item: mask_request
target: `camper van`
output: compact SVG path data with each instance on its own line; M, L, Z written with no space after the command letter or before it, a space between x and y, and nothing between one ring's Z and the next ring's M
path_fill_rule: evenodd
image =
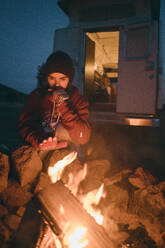
M76 69L74 83L88 100L90 104L91 121L96 122L111 122L130 125L155 126L159 126L160 119L160 115L163 109L163 88L162 65L162 56L160 38L161 29L160 20L160 0L119 0L59 0L58 5L69 18L69 25L65 28L56 30L54 40L54 51L59 50L66 51L72 58Z

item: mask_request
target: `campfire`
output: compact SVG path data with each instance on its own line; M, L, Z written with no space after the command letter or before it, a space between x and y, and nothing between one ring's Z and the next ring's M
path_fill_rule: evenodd
M0 181L0 246L8 247L17 247L22 248L26 244L27 248L31 247L42 248L57 248L84 247L88 248L92 247L127 248L125 247L136 248L142 247L151 248L165 248L165 214L165 182L159 180L148 171L140 164L132 168L128 168L124 165L116 170L116 164L112 163L111 159L89 159L82 165L77 158L77 153L69 150L53 151L43 162L36 150L28 146L22 146L13 152L10 163L7 155L1 153L0 166L1 170ZM10 167L15 174L8 176Z
M81 170L74 176L71 172L69 175L69 179L67 184L65 184L60 180L63 172L64 168L70 164L75 160L77 156L77 152L71 152L61 160L54 164L54 166L48 168L48 173L51 179L52 183L40 192L37 196L37 202L39 211L46 221L51 228L52 232L49 229L49 238L46 243L43 247L48 248L50 245L50 239L52 244L56 244L53 246L59 248L64 247L68 248L99 247L107 247L113 248L114 246L110 238L103 228L103 216L100 210L96 208L101 199L105 197L104 187L103 183L97 190L90 191L89 193L80 196L77 194L79 187L80 183L84 180L87 174L87 164L85 163ZM41 239L40 243L40 247L43 242Z

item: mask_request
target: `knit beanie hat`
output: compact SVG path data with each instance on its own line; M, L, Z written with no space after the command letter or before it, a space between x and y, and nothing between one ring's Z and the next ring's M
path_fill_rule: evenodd
M44 71L46 75L57 72L65 74L70 80L70 82L72 82L74 75L74 69L73 62L70 56L65 53L66 52L60 51L56 51L58 52L53 52L47 59L45 64L44 65Z

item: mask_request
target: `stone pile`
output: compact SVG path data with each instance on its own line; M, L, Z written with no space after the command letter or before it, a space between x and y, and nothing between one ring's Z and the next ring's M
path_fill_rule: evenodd
M117 171L111 171L112 165L110 160L102 160L87 160L87 174L85 178L80 184L78 188L77 197L80 198L89 192L99 188L103 183L106 197L102 199L96 207L100 209L104 219L104 228L114 242L117 248L124 248L128 247L141 248L165 248L165 181L160 181L140 165L136 168L131 169L121 168ZM0 153L0 247L5 248L12 247L12 241L17 232L23 216L26 209L27 205L36 194L51 182L47 172L48 167L53 165L59 160L66 156L70 151L66 149L62 150L51 151L48 156L43 159L39 153L33 148L29 146L22 146L11 153L10 158L7 154ZM83 166L77 159L64 169L61 179L66 185L69 181L69 176L71 172L75 178Z

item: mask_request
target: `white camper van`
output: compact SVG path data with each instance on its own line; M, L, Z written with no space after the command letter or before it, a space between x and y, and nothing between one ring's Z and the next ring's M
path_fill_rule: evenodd
M68 53L73 59L76 71L74 80L74 84L79 88L80 92L88 98L91 108L91 121L98 122L113 122L121 124L151 126L159 126L160 114L163 108L163 89L162 66L162 49L159 37L161 32L160 17L160 0L154 0L78 0L59 0L58 5L69 16L69 25L65 28L56 30L54 41L54 50L62 50Z

